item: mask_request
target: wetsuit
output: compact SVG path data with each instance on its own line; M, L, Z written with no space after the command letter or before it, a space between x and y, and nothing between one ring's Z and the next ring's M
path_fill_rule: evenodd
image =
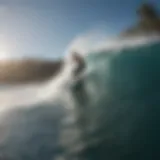
M73 60L77 62L78 66L73 72L73 74L75 77L76 78L84 71L86 67L85 62L83 58L77 54L74 54L73 56ZM80 78L81 79L77 79L77 81L73 88L74 91L78 92L82 90L83 90L84 86L84 81Z
M77 54L76 53L73 57L73 59L78 65L76 69L73 72L74 75L77 80L75 84L72 89L74 98L75 98L76 102L76 109L77 121L77 125L81 132L81 137L82 141L86 142L88 139L87 132L88 122L87 118L88 119L87 113L89 112L87 111L88 105L88 98L85 86L85 81L83 77L81 77L81 75L84 71L86 67L85 62L83 58Z

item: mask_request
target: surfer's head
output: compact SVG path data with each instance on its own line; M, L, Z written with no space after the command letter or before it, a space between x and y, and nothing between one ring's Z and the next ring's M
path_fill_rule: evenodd
M72 59L74 60L76 60L82 57L80 55L79 53L74 51L73 53L72 51Z
M72 60L76 62L77 63L82 63L83 62L84 64L84 60L82 56L77 52L72 52L71 56L72 54Z

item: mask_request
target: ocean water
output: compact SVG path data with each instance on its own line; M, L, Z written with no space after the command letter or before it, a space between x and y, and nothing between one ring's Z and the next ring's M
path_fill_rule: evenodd
M146 42L146 37L144 43L136 42L132 40L123 42L119 42L117 46L107 49L103 47L90 51L85 57L87 67L86 71L79 81L73 79L72 72L73 66L69 64L69 68L67 65L57 78L36 86L22 86L0 91L0 99L1 103L0 110L0 160L93 160L143 160L159 159L160 141L160 76L160 44L159 40Z

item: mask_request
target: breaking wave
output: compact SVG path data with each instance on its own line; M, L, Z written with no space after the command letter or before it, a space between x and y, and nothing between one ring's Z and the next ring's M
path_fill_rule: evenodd
M160 47L159 38L154 36L150 37L142 37L129 39L121 38L117 38L111 41L102 39L101 43L96 43L98 39L89 47L82 47L87 41L85 36L78 39L78 45L76 40L68 47L67 51L76 50L83 53L87 66L86 71L82 78L82 83L74 81L72 74L75 65L66 61L66 65L57 78L40 85L34 86L21 86L18 88L2 90L0 94L1 105L0 114L0 157L9 160L55 160L60 159L73 160L78 159L97 160L102 159L113 160L152 159L159 156L160 131L159 127L160 121L159 115L160 111L159 107L160 103ZM81 41L84 42L84 38L86 41L81 46Z

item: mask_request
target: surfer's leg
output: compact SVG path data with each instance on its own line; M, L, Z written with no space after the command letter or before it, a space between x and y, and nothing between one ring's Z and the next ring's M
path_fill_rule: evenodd
M84 81L80 80L82 81L78 81L76 85L74 86L72 90L76 101L79 105L85 105L87 102L87 95L85 87L85 85Z
M88 135L87 137L88 133L87 135L88 130L87 132L88 128L87 130L89 124L88 123L88 103L87 96L88 98L87 93L85 88L85 84L84 81L79 81L73 89L73 95L76 102L75 104L76 104L75 108L76 112L76 117L77 121L76 119L77 126L81 134L81 138L84 143L86 143L88 138L87 139Z

